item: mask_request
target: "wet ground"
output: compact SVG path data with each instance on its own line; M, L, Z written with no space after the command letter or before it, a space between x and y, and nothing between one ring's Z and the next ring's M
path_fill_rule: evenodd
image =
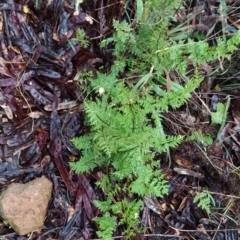
M0 218L0 239L95 239L97 227L92 219L100 213L91 202L103 193L94 186L95 174L75 174L69 168L68 162L78 159L80 154L71 141L73 137L84 134L84 112L82 107L84 100L84 90L79 73L92 70L93 75L101 68L108 69L113 62L112 48L100 50L98 46L101 40L111 36L113 29L112 25L113 19L123 20L134 12L133 1L103 1L86 0L81 6L81 10L75 8L75 1L69 0L37 1L13 0L0 2L0 116L0 192L12 182L20 182L24 183L43 175L47 176L54 184L54 190L48 209L44 226L40 232L36 232L29 236L18 236ZM239 173L240 157L239 128L240 117L238 64L240 51L235 51L232 62L224 62L222 70L210 78L205 79L200 88L196 90L188 104L177 111L167 113L164 117L165 130L171 134L176 132L190 136L192 131L198 131L211 137L214 141L206 146L202 141L185 140L178 148L171 150L171 165L167 156L163 155L156 156L162 163L162 168L170 184L170 194L162 199L144 197L144 209L141 216L142 225L148 229L144 234L139 235L135 239L224 239L233 240L238 239L240 210L239 199ZM220 1L186 1L181 21L191 13L197 14L191 25L197 25L199 15L205 9L203 24L209 28L209 37L220 33L221 23L219 13L214 10L220 8ZM219 133L219 126L211 125L204 105L213 108L217 101L225 103L228 95L231 99L226 124ZM216 204L210 215L193 203L193 194L207 188L212 195ZM226 22L228 31L237 31L240 5L238 1L225 1L228 15ZM77 29L83 29L91 45L85 46L75 39ZM208 44L216 44L213 36ZM124 8L124 4L128 4L128 13ZM116 231L115 236L120 235L120 229ZM211 67L216 69L216 62Z

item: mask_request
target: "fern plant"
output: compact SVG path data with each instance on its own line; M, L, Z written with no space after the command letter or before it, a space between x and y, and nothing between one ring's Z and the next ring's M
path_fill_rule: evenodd
M136 196L154 195L160 197L168 193L168 184L160 168L160 162L154 160L156 153L169 152L169 148L174 148L182 141L183 136L169 136L165 134L162 122L162 114L183 105L190 97L192 91L199 86L203 78L198 69L199 64L230 56L229 55L240 42L239 34L226 42L219 40L217 47L209 47L206 42L193 42L190 38L187 42L173 41L166 31L171 27L171 22L174 21L174 9L179 6L179 1L173 0L151 0L144 4L137 1L138 5L137 18L140 23L137 28L125 21L121 22L114 21L115 32L112 37L102 42L101 47L105 47L110 42L114 42L115 46L114 51L115 61L108 74L99 73L96 79L92 79L90 92L95 91L97 97L93 100L86 100L84 106L86 114L85 126L90 129L89 134L73 139L73 143L81 150L81 157L78 162L70 163L71 168L78 173L90 172L95 170L102 171L101 180L96 183L102 189L106 196L105 201L95 201L95 205L103 212L102 216L95 219L99 226L98 236L104 239L110 239L117 226L124 226L125 234L130 238L141 229L138 215L141 209L141 201L135 200ZM167 81L164 77L166 72L175 71L186 77L183 85L176 83L171 91L166 91L164 85ZM192 76L186 76L187 68L190 62L195 69ZM129 76L139 81L135 83L127 81Z
M215 206L215 201L211 194L206 190L203 190L203 191L199 193L196 195L195 196L193 202L196 203L197 203L198 207L199 207L204 210L209 214L211 213L211 206Z
M92 171L97 167L103 169L102 180L97 185L101 187L108 198L107 202L96 202L96 204L104 213L103 217L96 220L100 228L99 237L106 236L102 239L110 239L113 232L113 222L116 226L123 225L126 227L126 234L130 237L137 233L140 224L137 216L141 208L139 202L132 201L126 202L125 197L114 204L113 201L119 194L132 198L133 194L140 196L153 195L161 197L168 192L168 185L159 167L159 162L153 160L156 153L160 153L167 152L168 148L175 147L182 141L183 136L169 136L165 135L161 121L161 113L168 110L169 107L175 108L184 103L187 99L190 93L201 81L200 77L188 82L183 88L178 91L169 93L166 91L163 97L156 96L151 94L145 90L137 90L129 88L124 82L116 82L114 78L109 79L103 74L99 74L98 79L92 82L92 87L103 93L94 101L85 101L86 120L85 125L91 127L91 133L74 139L73 142L82 152L82 156L79 162L75 163L70 163L72 169L77 172L87 172ZM104 224L111 221L111 228ZM119 211L115 210L119 203L121 207ZM128 206L132 206L133 211L128 210ZM113 221L113 215L118 218Z

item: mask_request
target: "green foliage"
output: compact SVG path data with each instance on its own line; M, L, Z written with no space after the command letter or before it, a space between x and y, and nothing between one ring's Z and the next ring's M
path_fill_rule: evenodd
M144 21L135 29L130 26L127 22L114 21L115 34L108 40L104 40L105 44L109 42L115 42L114 54L117 59L112 69L117 74L125 68L131 69L129 73L137 71L138 75L142 76L139 81L147 82L152 86L156 83L162 83L161 80L165 72L177 71L184 76L186 75L187 66L191 63L196 67L197 67L204 63L213 61L217 59L230 58L233 51L237 49L237 46L240 42L240 32L239 32L227 41L220 38L218 40L218 45L213 47L209 47L207 40L200 41L202 40L196 41L190 38L186 41L176 41L172 38L171 33L173 30L168 30L171 26L170 22L174 21L174 12L179 6L179 1L169 0L171 1L147 1L143 10L143 15L147 13L146 21ZM141 4L136 4L140 8ZM131 57L125 57L130 54ZM183 34L179 31L179 35Z
M194 198L193 202L196 203L197 203L198 207L202 208L204 210L209 214L211 213L211 206L215 206L215 202L211 194L206 190L203 191L197 194Z
M182 136L165 136L161 122L161 112L166 109L165 102L165 98L155 97L147 93L136 90L131 90L125 86L124 82L116 83L108 91L107 82L100 87L105 89L104 94L95 101L86 101L85 106L85 110L87 114L86 124L91 126L92 134L80 137L73 140L74 144L82 151L82 157L80 161L76 163L70 163L72 168L77 172L85 172L93 169L97 166L105 166L109 164L114 170L111 177L114 182L130 178L132 182L129 187L132 193L136 193L142 196L152 194L161 196L167 192L167 185L160 170L152 163L154 152L166 152L169 147L175 147L182 141ZM104 75L99 75L99 78L92 83L93 87L99 86ZM179 92L182 94L182 89L170 97L178 98ZM171 102L170 98L166 99L174 107L175 102ZM184 88L187 94L187 88Z
M225 125L227 118L227 114L230 104L230 98L228 95L227 100L227 101L225 105L221 103L218 103L217 106L217 111L215 112L211 112L211 123L214 124L221 124L220 128L218 132L217 139L220 140L221 138L222 131L225 126Z
M130 239L130 237L134 237L135 233L135 231L134 227L139 225L140 223L138 214L142 207L142 202L140 201L135 201L129 202L124 199L114 204L110 199L109 197L106 201L101 201L95 200L94 203L102 212L105 212L102 217L98 217L94 219L99 225L99 229L100 229L97 233L99 237L100 237L104 240L111 239L112 234L114 230L117 226L126 226L126 231L122 234L126 234ZM117 223L117 218L112 216L109 212L110 210L116 215L120 215L121 217L119 221Z
M185 102L190 95L190 92L200 83L201 78L195 78L190 81L183 87L173 92L164 92L162 97L151 94L144 89L141 90L128 87L124 81L118 82L111 75L99 74L97 79L91 82L92 87L96 92L98 96L94 101L87 100L85 104L86 120L85 125L91 127L91 133L80 137L73 140L74 144L81 150L82 156L79 162L75 163L70 163L72 169L79 173L91 171L98 167L107 167L109 174L103 174L102 179L98 184L104 191L108 197L107 202L96 202L97 207L105 212L103 222L98 217L100 232L99 237L112 233L112 229L104 230L106 216L111 217L108 213L117 214L116 207L120 203L122 215L118 221L118 225L123 223L126 228L126 234L131 237L136 233L139 222L138 218L133 217L139 213L139 208L134 207L134 213L129 214L129 208L134 202L130 201L127 203L119 200L116 205L111 204L109 199L116 197L119 193L129 195L136 194L140 196L150 195L161 196L168 193L168 185L163 174L159 168L159 162L153 160L156 153L160 153L167 152L169 148L177 146L182 140L183 136L168 136L164 134L164 130L161 121L161 113L168 111L169 107L176 108Z
M89 134L74 139L73 143L81 150L81 158L77 163L70 162L71 168L78 173L84 173L97 169L102 172L101 181L96 182L106 195L106 201L95 201L95 205L103 212L102 216L95 219L99 226L98 236L104 239L110 239L116 227L121 225L125 227L125 232L129 238L135 235L139 229L139 222L138 215L141 208L141 202L133 199L147 195L154 195L160 197L168 193L168 185L160 168L160 162L153 159L157 153L169 153L169 148L174 148L182 141L183 136L169 136L165 134L162 122L162 114L183 105L191 97L191 93L198 87L203 78L198 68L201 64L225 57L229 57L228 55L240 41L240 37L227 41L218 40L218 46L209 47L207 42L201 41L195 42L188 38L188 42L173 40L168 32L174 19L175 10L180 1L176 0L153 0L142 2L137 0L137 8L136 19L138 23L136 28L125 21L113 23L115 31L112 37L103 41L100 47L104 47L111 42L115 44L113 54L116 58L108 74L98 73L97 78L91 81L91 85L88 91L96 93L94 100L86 100L84 106L86 117L85 126L91 130ZM184 80L172 83L172 89L167 91L166 86L168 81L165 77L166 72L176 71ZM196 201L209 212L211 199L206 193L196 197ZM187 77L189 62L193 67L192 75ZM138 80L136 82L128 82L128 77Z
M225 107L224 104L220 103L218 103L217 106L217 111L215 112L211 112L211 123L214 124L221 124L224 118L225 111Z
M75 38L73 38L69 39L72 41L76 41L76 40L80 42L81 45L85 48L87 48L89 46L89 42L86 38L86 36L84 30L83 30L79 28L78 28L76 32L76 34Z
M228 109L230 104L230 98L228 97L227 99L227 103L225 105L222 103L218 103L217 106L217 111L215 112L211 112L211 123L214 124L221 124L225 125L227 114Z
M39 1L37 0L35 0L35 4L34 5L35 9L38 9L39 5Z
M138 21L140 21L142 17L143 11L143 1L141 0L137 0L137 4L136 19Z
M138 215L142 206L142 202L140 201L135 201L129 202L125 200L122 200L122 201L114 205L113 212L116 213L123 212L121 220L119 221L119 225L126 225L126 231L124 232L129 238L134 237L135 233L134 228L140 224Z
M78 72L77 77L77 79L81 85L84 85L84 87L88 87L87 86L88 82L93 79L94 75L92 71L88 71L84 69L80 72ZM86 91L86 89L85 88L82 90Z
M208 146L212 144L213 142L213 140L211 136L206 134L203 134L199 131L194 131L194 133L193 131L189 137L190 140L194 140L198 142L203 144L204 146Z
M116 227L116 217L112 216L111 216L109 212L105 212L105 214L100 218L96 218L94 219L99 226L100 231L97 231L98 236L104 240L109 240L113 239L111 237Z

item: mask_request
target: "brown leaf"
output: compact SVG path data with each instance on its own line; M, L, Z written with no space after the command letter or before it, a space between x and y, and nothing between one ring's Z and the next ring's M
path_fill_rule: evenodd
M88 180L85 176L86 175L80 174L78 176L81 183L88 196L91 201L95 200L96 199L96 195L91 185Z
M83 198L83 205L87 215L88 219L91 220L94 218L93 210L91 204L91 203L87 195L87 194L84 193L82 196Z
M85 195L84 190L81 184L80 183L78 188L76 197L75 202L75 212L82 210L83 206L83 195L84 193Z
M63 180L70 192L74 193L76 191L76 187L71 179L69 174L65 166L64 165L63 160L61 154L59 154L54 156L55 162L56 165Z

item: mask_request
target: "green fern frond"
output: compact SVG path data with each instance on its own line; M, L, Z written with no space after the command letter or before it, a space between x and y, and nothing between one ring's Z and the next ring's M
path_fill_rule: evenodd
M97 165L97 164L95 160L94 161L94 156L92 152L90 150L87 154L86 152L85 155L81 157L81 159L77 162L70 162L70 166L74 171L78 173L82 173L91 171L98 166Z
M109 198L105 201L94 200L94 204L97 208L103 212L105 212L111 210L112 206L111 207L112 203L112 200Z
M117 205L120 205L120 208L116 209L119 211L119 210L123 213L123 217L120 220L119 224L126 225L127 227L127 228L124 233L128 236L129 239L135 236L136 235L136 231L134 228L134 226L136 226L140 224L138 214L140 211L142 207L142 202L140 201L136 201L136 200L129 202L124 199Z
M72 140L73 143L79 150L84 149L91 149L92 140L93 138L93 134L90 133L89 135L81 136L82 137L77 137L73 139Z
M211 206L215 206L215 202L213 198L210 193L206 190L205 190L201 192L196 195L193 200L194 203L197 203L198 207L202 208L204 210L209 214L211 211Z
M100 147L101 151L109 157L111 157L112 151L112 149L111 149L109 144L108 144L111 140L111 136L109 135L103 134L103 132L102 131L98 131L94 137L94 139L93 139L97 144Z
M116 219L116 217L112 216L109 212L105 212L105 213L102 217L98 217L93 219L98 225L99 223L99 231L97 231L97 233L100 238L104 240L110 240L113 238L111 237L115 229L117 224Z

